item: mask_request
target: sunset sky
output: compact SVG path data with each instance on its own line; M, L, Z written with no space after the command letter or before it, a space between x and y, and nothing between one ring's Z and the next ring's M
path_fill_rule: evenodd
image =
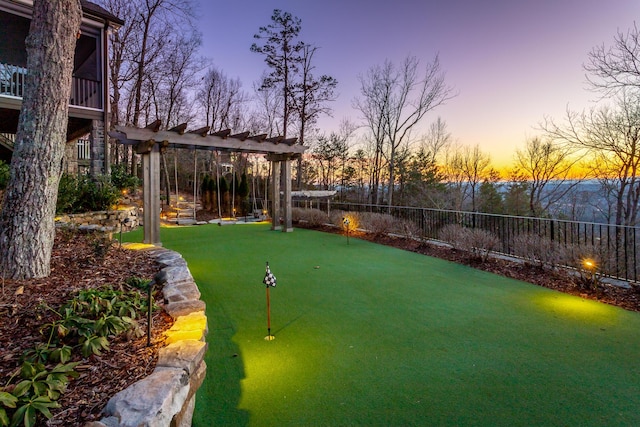
M591 49L597 45L611 45L618 30L626 32L640 16L640 0L539 0L535 1L501 0L474 1L470 0L431 1L337 0L312 1L292 0L240 0L225 2L200 0L199 27L203 34L203 53L230 77L239 77L248 93L266 67L262 56L249 51L259 27L269 25L273 9L279 8L302 19L301 40L319 47L315 60L317 74L330 74L338 80L339 99L333 103L333 118L323 118L319 123L323 132L335 131L342 117L360 123L359 112L352 108L352 101L359 93L358 75L388 59L397 64L408 55L416 56L426 65L438 53L448 84L456 89L458 96L426 116L423 125L424 130L439 116L445 121L455 141L467 145L479 144L484 151L490 153L494 165L501 167L512 163L514 151L528 138L537 135L536 127L545 115L561 119L567 107L580 111L590 106L597 95L588 91L583 66Z

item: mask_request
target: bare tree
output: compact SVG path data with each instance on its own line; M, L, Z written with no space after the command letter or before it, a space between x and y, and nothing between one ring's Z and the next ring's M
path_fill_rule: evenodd
M3 277L18 279L44 277L49 276L51 254L55 235L54 218L57 194L66 139L68 103L70 96L76 38L80 28L82 13L80 0L35 0L30 30L26 40L28 70L11 166L10 179L4 199L3 209L0 213L0 269Z
M398 68L388 60L381 66L373 66L365 76L360 77L362 99L355 100L355 107L362 112L369 127L377 143L382 143L381 150L388 159L389 184L387 194L387 203L391 206L393 202L397 155L403 146L408 146L411 141L411 132L428 112L452 98L453 94L452 89L445 84L444 75L440 68L438 55L426 66L423 75L418 73L419 59L410 56L405 59Z
M142 120L147 121L157 112L153 97L154 92L160 85L158 75L150 81L150 76L157 73L161 70L166 71L167 65L164 61L169 53L172 42L181 38L190 40L195 31L193 24L193 13L195 9L193 0L102 0L99 2L125 20L125 25L117 32L111 33L111 42L113 47L110 51L110 74L113 85L112 100L112 127L119 122L140 126ZM137 166L135 155L131 154L131 169L134 174Z
M300 81L293 86L294 90L294 95L292 99L299 119L299 140L300 144L304 145L307 128L313 125L321 114L325 114L330 115L331 111L327 104L336 99L335 90L337 84L337 80L331 76L323 75L318 78L313 75L313 71L315 67L313 64L313 57L318 47L305 44L301 51ZM302 176L301 172L302 160L302 156L298 160L298 172L296 178L296 187L300 189Z
M283 99L279 90L275 88L264 88L260 86L254 86L254 93L258 109L253 115L248 129L254 133L260 133L264 132L270 135L282 135L283 125L280 113L282 106Z
M463 148L457 144L451 144L445 151L443 158L442 169L443 176L447 189L447 204L445 208L457 210L463 210L467 198L466 183L466 177L463 171Z
M431 160L435 161L439 159L440 155L452 142L452 134L447 130L447 126L445 120L444 122L439 116L430 126L428 132L422 137L421 144L422 149L431 156Z
M319 135L312 149L312 155L316 162L321 176L321 185L327 190L335 188L340 179L341 188L344 187L345 173L350 150L349 140L354 131L355 127L348 121L342 121L339 133L333 132L329 136Z
M607 94L615 93L621 89L633 87L640 88L640 33L635 23L633 27L626 32L618 31L614 39L613 46L608 47L603 44L592 49L589 55L589 62L583 66L588 73L587 78L594 89L603 91Z
M475 212L477 209L477 205L476 198L479 186L483 180L487 177L490 170L490 165L491 161L489 155L481 151L479 145L476 144L475 146L471 147L466 146L462 149L461 158L462 173L466 179L466 189L470 195L471 203L470 209Z
M160 119L165 126L169 128L188 121L193 118L193 112L192 103L189 99L195 88L195 77L201 70L202 61L197 55L197 51L201 43L201 36L197 33L177 34L166 40L162 54L162 59L152 65L152 72L148 73L149 93L153 107L149 116Z
M618 98L614 107L602 106L581 114L567 112L566 121L562 126L547 118L545 129L549 135L559 140L587 150L591 160L588 164L594 176L598 177L602 184L614 198L615 223L619 225L636 225L638 217L638 204L640 200L640 129L640 93L627 89Z
M519 174L525 178L530 188L528 193L530 216L539 217L549 213L549 208L561 200L573 190L579 183L579 177L575 166L581 157L576 154L576 150L570 145L554 143L555 142L537 137L527 140L523 148L516 150L515 159L515 167Z
M206 125L211 127L212 130L237 129L242 121L242 106L247 100L247 96L242 90L242 84L238 78L234 79L229 78L222 70L213 67L208 69L204 77L196 98L205 111L206 121Z

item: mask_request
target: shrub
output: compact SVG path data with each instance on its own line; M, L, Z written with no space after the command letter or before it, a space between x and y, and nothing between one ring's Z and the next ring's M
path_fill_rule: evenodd
M360 214L361 224L361 228L365 229L369 232L375 235L382 235L387 234L393 231L397 220L393 216L386 214L373 213L369 213L365 212Z
M495 235L485 230L479 229L467 229L466 236L468 240L468 244L471 248L471 253L478 258L485 263L488 257L491 252L497 250L500 246L500 239Z
M341 210L331 210L329 217L329 223L337 227L342 228L343 226L343 218L345 217L346 213L345 211ZM357 215L357 213L349 213L352 214Z
M566 252L561 244L544 237L534 234L521 234L514 237L514 252L517 256L521 257L531 264L543 267L547 266L552 267L566 263Z
M60 179L58 190L58 195L56 205L56 213L70 213L74 212L74 207L77 201L79 195L77 178L72 175L64 173Z
M500 246L500 241L498 237L486 230L465 228L457 224L450 224L442 227L438 235L440 240L450 243L455 249L468 252L473 256L485 262L491 252L497 250Z
M464 241L463 236L463 227L457 224L447 224L440 229L438 233L438 238L442 241L449 243L455 249L463 250Z
M409 220L403 219L398 219L396 222L394 232L406 237L411 238L418 238L422 237L422 231L419 226L418 226L413 222Z
M140 179L137 177L126 172L126 164L112 164L111 167L111 182L118 190L122 190L135 191L141 184Z
M61 178L58 193L58 198L56 208L56 213L73 213L108 210L119 201L120 193L116 187L111 183L107 176L99 176L95 181L85 174L77 177L67 174L63 174Z
M328 215L324 212L318 209L313 209L294 208L292 211L292 221L303 221L308 223L308 225L313 227L320 226L326 224L329 220Z
M1 190L5 189L8 183L10 176L10 166L6 163L4 161L0 160L0 190Z

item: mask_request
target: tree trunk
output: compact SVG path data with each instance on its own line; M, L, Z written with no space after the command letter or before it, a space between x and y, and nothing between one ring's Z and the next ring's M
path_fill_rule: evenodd
M24 94L11 166L11 175L0 217L0 270L3 277L15 279L45 277L49 275L51 253L55 234L54 219L58 188L66 139L68 105L70 93L76 37L79 31L82 13L80 0L36 0L29 34L26 40L28 60Z

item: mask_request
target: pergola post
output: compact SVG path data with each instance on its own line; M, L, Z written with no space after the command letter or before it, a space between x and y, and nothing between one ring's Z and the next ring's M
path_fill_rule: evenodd
M149 151L142 153L143 194L144 212L143 211L144 231L144 243L161 246L160 237L160 149L158 144L153 144Z
M285 232L293 232L292 219L292 209L291 192L292 188L291 175L291 160L292 159L288 158L281 163L284 184L283 193L284 191L283 210L283 219L284 221L282 231Z
M281 172L280 161L272 160L272 187L272 223L271 230L281 230L280 220L279 222L280 214L280 184Z

